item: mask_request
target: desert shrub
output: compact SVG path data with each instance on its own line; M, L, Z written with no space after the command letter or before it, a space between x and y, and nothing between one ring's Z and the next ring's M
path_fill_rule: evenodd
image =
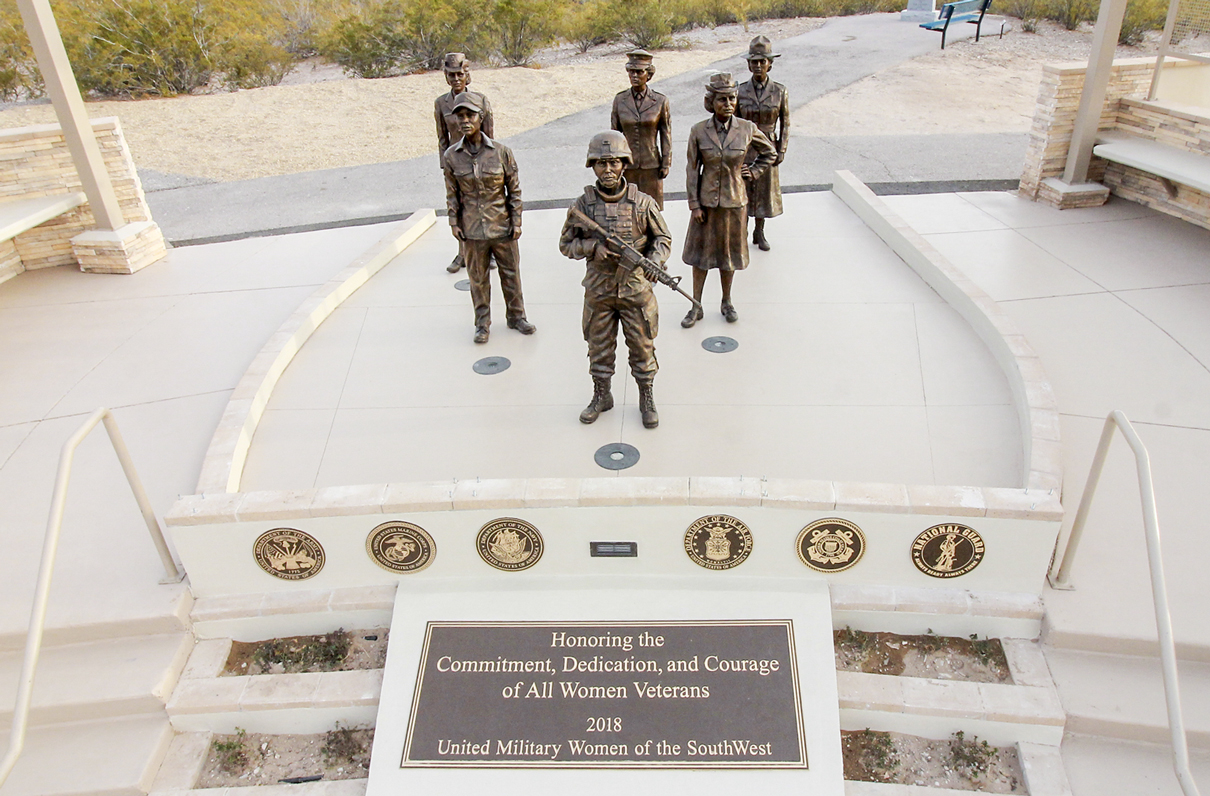
M366 15L354 14L337 20L321 42L320 53L329 60L341 66L346 73L359 78L379 78L398 73L400 64L406 59L406 52L401 34L402 20L388 16L388 9L383 6Z
M613 4L613 27L621 39L634 46L648 50L667 48L671 45L673 33L686 23L686 18L674 4L659 0L616 0Z
M1053 0L1045 16L1061 24L1068 30L1075 30L1081 22L1088 21L1095 19L1097 8L1091 0Z
M1163 0L1129 0L1125 12L1121 29L1118 40L1119 44L1134 46L1142 42L1145 34L1153 30L1162 30L1165 24L1168 4Z
M1038 21L1043 15L1044 9L1042 0L1008 0L1002 8L1004 14L1018 18L1024 31L1032 33L1036 32Z
M536 51L554 41L559 31L558 25L562 9L560 0L498 0L492 8L491 23L492 51L508 65L526 65Z
M614 35L611 23L611 11L606 0L586 0L582 2L572 2L565 8L560 36L565 40L575 46L578 52L585 53L593 46L610 41Z
M43 83L31 48L19 15L14 4L8 2L0 6L0 99L10 101L30 96L40 96L43 92Z
M486 0L421 0L405 3L400 0L371 0L368 4L338 19L321 42L320 54L341 66L348 73L358 77L375 78L406 72L439 68L445 53L453 51L465 52L472 58L483 55L491 24L490 10Z

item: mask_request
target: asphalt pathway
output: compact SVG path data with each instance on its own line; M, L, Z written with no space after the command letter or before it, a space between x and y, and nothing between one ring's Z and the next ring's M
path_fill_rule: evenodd
M178 244L239 238L262 234L358 224L402 217L419 207L444 207L444 187L433 155L407 160L224 183L184 184L176 177L144 171L143 176L153 214L170 241ZM876 136L794 136L780 178L787 189L827 186L836 169L848 169L867 182L904 193L932 187L948 190L997 186L1018 178L1027 140L1026 134L897 135L891 130ZM836 18L815 30L774 44L782 56L776 62L772 77L788 86L793 109L865 77L938 48L940 37L890 13ZM517 154L526 206L539 207L570 201L590 179L583 160L587 140L610 124L608 103L569 115L504 140ZM671 98L673 110L673 169L666 186L671 199L683 183L685 142L691 125L704 117L703 86L712 71L731 71L740 81L748 76L745 59L740 55L651 84Z

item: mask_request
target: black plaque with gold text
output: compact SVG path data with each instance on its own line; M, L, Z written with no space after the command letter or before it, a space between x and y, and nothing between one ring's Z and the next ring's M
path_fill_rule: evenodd
M792 624L789 620L725 621L550 623L430 622L427 627L402 761L402 767L705 768L808 768Z

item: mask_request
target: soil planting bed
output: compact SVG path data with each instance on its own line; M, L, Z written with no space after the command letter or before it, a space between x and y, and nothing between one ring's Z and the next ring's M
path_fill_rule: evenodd
M998 639L969 639L931 635L901 635L884 632L867 632L846 628L834 631L836 669L844 671L937 679L993 683L1011 683L1011 676L1001 643Z
M842 752L845 779L1010 794L1026 793L1016 750L1011 747L993 747L973 736L968 739L960 732L947 740L935 740L896 733L866 731L842 731Z
M367 777L374 730L339 727L331 732L312 735L277 735L240 733L214 736L205 764L195 787L200 788L264 785L363 778Z
M222 675L253 675L310 672L338 671L383 668L386 656L388 629L347 630L341 630L321 635L288 637L255 642L233 642Z

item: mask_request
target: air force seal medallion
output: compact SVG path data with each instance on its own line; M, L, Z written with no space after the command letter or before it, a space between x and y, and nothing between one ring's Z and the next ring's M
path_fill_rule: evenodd
M934 578L953 578L969 573L984 559L985 547L982 538L973 528L959 524L941 524L929 528L916 537L911 548L913 562L920 571Z
M254 543L254 557L258 565L266 572L275 577L288 580L304 580L316 576L322 569L325 562L324 550L316 539L303 531L287 528L277 528L261 534Z
M687 555L698 565L711 570L726 570L737 566L745 561L752 551L753 537L747 526L736 518L726 515L712 515L700 518L690 525L685 534L684 544Z
M404 521L390 521L373 528L366 541L367 554L381 567L392 572L405 573L417 572L424 569L432 562L435 552L435 545L428 533L418 526Z
M535 565L541 557L544 547L542 538L535 526L522 520L513 518L501 518L488 523L480 531L477 538L477 549L480 556L486 563L498 569L506 571L518 571L527 569Z
M859 527L847 520L836 518L828 518L815 521L804 528L797 537L796 549L802 563L814 570L826 573L840 572L851 568L859 562L865 551L865 537Z

